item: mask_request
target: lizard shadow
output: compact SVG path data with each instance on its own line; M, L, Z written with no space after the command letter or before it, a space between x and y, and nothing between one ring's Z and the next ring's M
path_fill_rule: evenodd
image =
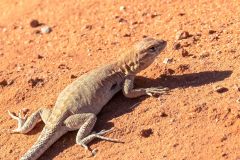
M208 71L196 73L187 74L179 75L164 75L156 79L152 79L144 77L137 76L135 80L135 84L136 88L141 87L152 87L159 86L167 87L171 90L178 88L198 87L204 85L216 82L221 81L228 77L232 74L232 71L229 70L225 71ZM140 98L131 99L124 97L122 93L118 92L112 99L102 110L98 116L97 122L93 130L95 131L99 131L103 129L109 129L114 127L114 124L110 120L131 112L137 107L140 102L147 98L147 96L139 97ZM62 137L51 147L41 156L40 160L48 159L52 159L57 156L61 152L62 152L66 149L76 144L75 139L77 131L72 132L68 133ZM102 140L96 139L89 143L89 147L90 146L97 143ZM80 154L83 153L82 147L79 146Z
M210 84L216 82L221 81L228 77L232 74L232 71L228 70L224 71L208 71L179 75L163 75L158 78L154 79L144 77L140 76L137 76L134 83L135 83L136 88L156 87L159 86L167 87L171 90L178 88L198 87L203 85ZM121 116L128 113L132 112L140 103L142 101L147 98L149 98L147 96L139 97L140 98L131 99L124 97L122 93L118 92L113 98L102 110L98 116L98 119L94 129L98 131L102 130L103 129L109 129L115 126L114 125L113 123L108 121ZM96 139L90 143L90 145L96 143L101 140Z
M145 77L137 76L135 80L135 84L136 88L143 87L143 88L150 87L155 87L160 86L167 87L171 90L178 88L198 87L200 86L216 82L221 81L228 77L232 74L232 71L228 70L226 71L206 71L202 72L194 73L179 75L163 75L160 77L156 79L147 78ZM147 98L147 96L139 97L140 98L131 99L124 97L122 93L117 93L113 98L102 110L98 116L98 120L96 125L96 129L109 129L114 126L112 125L114 124L109 124L109 121L114 118L121 116L125 114L133 111L133 109L137 107L140 102Z

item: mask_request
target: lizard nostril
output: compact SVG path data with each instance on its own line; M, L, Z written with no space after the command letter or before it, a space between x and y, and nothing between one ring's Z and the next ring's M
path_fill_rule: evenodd
M166 43L168 42L164 40L160 40L160 43L164 45L168 44Z

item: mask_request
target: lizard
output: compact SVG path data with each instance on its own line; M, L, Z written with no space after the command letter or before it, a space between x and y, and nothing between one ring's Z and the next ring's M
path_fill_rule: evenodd
M115 61L111 63L95 69L82 75L66 87L59 95L52 109L46 108L40 108L28 117L26 115L22 116L22 110L20 110L18 116L8 110L9 115L18 122L18 127L11 132L14 133L20 133L25 134L32 130L37 123L41 120L43 121L45 125L36 142L21 158L21 160L36 160L55 142L62 136L68 132L71 131L77 130L76 141L77 144L94 153L95 150L90 150L87 144L96 138L108 141L119 142L117 139L114 139L103 136L103 135L112 130L103 130L97 133L92 131L93 128L97 120L97 116L100 111L115 94L121 90L122 90L124 96L128 98L135 98L140 96L149 95L149 96L165 94L170 90L166 87L134 88L134 79L137 73L143 70L152 64L158 55L163 51L167 44L165 40L150 38L143 38L141 41L137 42L127 50Z

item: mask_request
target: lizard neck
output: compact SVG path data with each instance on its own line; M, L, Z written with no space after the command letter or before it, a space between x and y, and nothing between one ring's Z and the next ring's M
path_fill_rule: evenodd
M120 57L119 58L116 63L116 66L118 66L121 72L122 72L127 75L131 75L134 74L134 75L140 71L139 68L140 70L140 64L138 58L138 54L134 54L134 52L130 51L129 52L131 53L127 53Z

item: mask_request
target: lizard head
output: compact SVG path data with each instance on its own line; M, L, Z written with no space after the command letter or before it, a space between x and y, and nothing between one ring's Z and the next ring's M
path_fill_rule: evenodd
M139 42L134 45L135 55L135 59L137 63L135 64L138 64L134 66L135 70L135 72L138 72L146 68L151 64L152 64L156 57L163 51L167 44L167 42L163 40L159 40L151 38L144 38L143 40Z
M166 46L167 44L167 42L163 40L159 40L151 38L144 38L144 39L136 43L133 47L128 50L118 59L117 63L121 63L118 65L121 66L121 70L122 70L127 74L135 74L146 68L153 63L153 62L156 58Z

